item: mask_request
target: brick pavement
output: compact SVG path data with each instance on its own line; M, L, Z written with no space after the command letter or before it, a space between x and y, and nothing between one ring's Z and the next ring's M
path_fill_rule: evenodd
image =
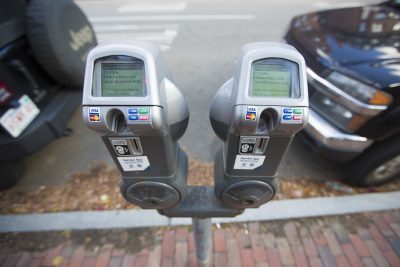
M213 230L213 262L215 266L242 266L246 267L283 266L315 267L320 266L385 266L400 267L400 211L387 211L389 212L372 213L305 219L220 225ZM8 245L13 238L28 242L32 242L29 234L14 234L0 235L0 265L7 267L49 267L53 266L68 267L107 267L144 266L148 267L165 266L196 266L195 250L193 235L188 227L177 227L175 228L158 228L157 232L149 232L137 231L133 234L136 241L124 247L118 247L118 240L122 238L128 240L129 236L115 238L116 242L108 241L95 249L84 244L83 240L68 240L53 244L58 236L67 234L58 232L44 234L42 239L54 239L51 247L43 250L37 249L22 250ZM142 235L149 239L154 239L151 245L137 245L135 253L130 248L143 239ZM98 232L100 240L102 232Z

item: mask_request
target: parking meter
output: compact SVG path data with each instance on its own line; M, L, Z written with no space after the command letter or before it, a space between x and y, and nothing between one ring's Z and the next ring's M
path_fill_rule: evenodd
M233 77L221 86L212 101L210 109L210 119L213 129L219 138L224 142L222 150L216 155L215 164L215 195L225 204L233 208L243 208L258 207L272 199L278 189L278 183L277 170L296 133L305 127L308 119L308 93L306 75L306 68L304 59L292 46L278 43L252 43L243 46L236 62Z
M169 71L156 46L145 42L136 42L128 44L110 44L97 46L89 53L86 64L83 99L83 120L89 128L99 133L112 158L122 174L120 185L122 195L130 202L144 208L152 208L156 209L173 207L183 199L185 192L188 163L186 154L182 151L177 141L184 133L188 124L189 112L182 94L173 83Z

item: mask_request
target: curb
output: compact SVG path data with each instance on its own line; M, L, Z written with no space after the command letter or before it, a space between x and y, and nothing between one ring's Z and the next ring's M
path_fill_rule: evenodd
M88 211L49 213L39 214L7 215L0 215L0 233L15 232L58 231L67 229L72 230L104 229L121 228L158 227L186 225L191 225L191 218L168 218L159 214L153 210L115 210L111 211ZM253 221L264 221L314 217L366 212L390 210L400 208L400 191L395 192L362 194L349 196L333 197L325 197L272 201L265 205L257 209L248 209L243 214L233 218L213 218L212 223L233 223Z

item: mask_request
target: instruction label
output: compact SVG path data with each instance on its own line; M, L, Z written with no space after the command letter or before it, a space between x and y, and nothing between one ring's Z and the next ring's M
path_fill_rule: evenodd
M124 171L143 171L150 167L150 164L147 156L137 156L135 157L117 157L118 160L121 166Z
M249 170L253 170L262 166L264 162L265 158L265 156L261 156L243 155L237 155L235 160L234 169Z
M122 139L110 139L110 141L112 145L113 146L116 153L121 156L132 155L131 150L130 152L129 146L126 140Z

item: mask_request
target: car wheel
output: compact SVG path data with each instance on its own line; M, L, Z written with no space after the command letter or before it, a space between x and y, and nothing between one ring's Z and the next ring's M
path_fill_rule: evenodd
M12 187L19 181L22 176L23 172L23 163L19 161L8 161L4 162L0 162L0 170L1 174L0 181L0 190L4 190L8 189Z
M28 6L26 16L26 24L28 41L36 59L47 73L58 82L63 84L75 86L82 86L84 77L84 71L86 58L89 51L96 46L97 42L94 32L90 24L85 15L77 5L71 0L31 0Z
M396 179L400 177L400 137L395 137L390 140L373 146L356 159L349 163L344 168L344 181L350 185L363 187L380 185Z

